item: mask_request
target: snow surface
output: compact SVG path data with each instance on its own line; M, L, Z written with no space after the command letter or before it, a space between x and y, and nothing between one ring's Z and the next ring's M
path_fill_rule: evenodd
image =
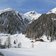
M7 11L13 11L13 9L11 8L5 8L7 9L0 10L0 14Z
M0 48L0 52L1 52L6 56L56 56L56 41L50 42L48 42L45 35L42 36L43 38L46 42L42 42L38 41L37 42L31 43L31 40L26 37L26 36L21 33L21 34L10 35L8 34L0 34L0 39L4 40L2 41L3 43L6 39L6 37L7 39L9 35L10 36L11 40L12 47L11 48L1 49ZM17 46L20 41L22 45L21 48L14 48L13 46L16 46L17 47ZM15 45L13 43L14 40L16 40L17 44ZM32 45L33 43L34 47L32 47Z
M54 46L53 47L52 46L49 46L51 43L45 43L45 42L43 42L41 43L41 42L35 44L37 44L37 47L34 48L9 48L9 49L0 49L0 52L2 52L5 56L56 56L56 48L54 48ZM56 44L54 41L53 44ZM56 46L55 46L56 47ZM51 47L52 47L52 48Z
M24 36L26 35L20 34L16 34L11 36L11 42L13 46L13 41L16 40L17 42L17 44L21 42L22 46L20 47L27 47L27 48L31 47L31 40L26 37Z
M31 40L26 37L25 38L25 34L24 36L21 32L21 34L16 34L12 35L6 34L0 34L0 39L2 40L2 44L4 44L8 37L10 36L11 44L13 48L15 46L18 47L18 44L21 43L21 47L25 47L30 48L31 46ZM16 44L14 44L14 39L16 42Z
M54 13L56 14L56 8L54 8L50 10L47 14Z
M30 11L24 14L24 15L30 18L28 19L32 21L33 20L34 20L38 19L41 15L41 14L34 11Z
M43 36L39 38L42 39L46 42L50 42L50 36L48 36L49 38L49 40L48 40L46 35L43 34Z
M32 43L34 46L34 48L38 46L39 45L43 44L43 46L50 43L51 44L52 45L47 45L49 46L53 45L51 43L52 43L54 42L49 42L51 41L46 39L48 38L44 35L39 39L43 39L45 42L36 41L35 43L35 40L30 40L30 39L26 37L27 36L21 33L20 34L16 34L12 35L8 34L0 34L0 39L2 40L2 44L4 44L8 37L10 37L11 46L12 48L16 46L17 48L18 46L18 44L21 43L21 48L32 48ZM16 41L16 44L14 44L14 41ZM34 43L31 42L34 41ZM56 43L55 41L54 44L55 43Z

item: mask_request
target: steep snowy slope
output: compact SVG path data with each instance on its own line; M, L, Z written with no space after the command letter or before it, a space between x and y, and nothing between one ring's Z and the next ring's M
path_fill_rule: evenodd
M51 9L50 12L49 10L47 14L54 13L56 14L56 8Z
M0 10L0 14L8 11L13 11L13 9L11 8L5 8L7 9Z
M34 11L30 11L24 14L24 15L28 17L30 21L31 20L32 21L38 19L39 16L40 18L41 14Z

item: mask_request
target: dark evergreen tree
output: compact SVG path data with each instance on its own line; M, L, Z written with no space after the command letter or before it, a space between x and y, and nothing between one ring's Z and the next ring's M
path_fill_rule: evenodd
M14 44L16 44L16 41L14 39Z

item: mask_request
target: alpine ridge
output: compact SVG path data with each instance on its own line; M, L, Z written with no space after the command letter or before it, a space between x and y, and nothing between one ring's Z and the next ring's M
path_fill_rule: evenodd
M22 15L18 12L10 8L7 8L3 10L0 10L0 33L9 33L10 34L21 33L19 32L23 33L25 31L27 23L26 24L26 20L28 23L28 19L27 21L25 17L23 20L22 16L24 15Z

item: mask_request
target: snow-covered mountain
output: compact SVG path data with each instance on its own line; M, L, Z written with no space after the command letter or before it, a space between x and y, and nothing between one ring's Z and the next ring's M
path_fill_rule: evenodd
M15 10L10 8L7 8L3 10L0 10L0 32L3 33L10 33L11 34L18 33L22 32L21 33L25 31L27 23L26 24L26 20L28 22L25 17L24 20L22 16L24 16L20 14L22 13L19 13L19 12Z
M28 26L26 32L26 34L21 34L23 33L17 34L19 33L15 34L11 35L12 34L4 34L0 33L0 48L7 48L5 49L0 49L0 55L4 54L2 55L5 56L56 56L56 41L53 40L56 40L56 8L55 8L51 10L47 13L43 14L42 15L34 11L31 11L24 14L18 12L10 8L6 8L8 9L0 10L0 32L13 33L19 32L23 32L26 28L26 26ZM29 24L27 23L32 22ZM54 41L52 42L49 41Z
M24 15L28 17L29 21L33 21L37 19L41 16L41 14L36 12L37 11L30 11L24 14Z
M37 18L41 16L42 15L34 11L31 11L24 14L23 13L19 13L19 12L11 8L5 8L7 9L0 10L0 32L3 33L8 33L12 34L20 32L23 33L21 32L25 32L26 28L27 28L28 24L37 19L39 19Z
M56 40L56 14L52 13L50 14L43 14L37 19L33 21L33 22L28 25L26 32L27 36L30 38L36 39L39 38L44 34L46 35L48 40L49 40L49 39L49 35L51 39L50 40L51 41Z
M51 9L50 12L49 10L47 14L54 13L56 14L56 8Z
M52 26L53 24L50 23L53 23L52 20L53 18L56 18L56 14L54 14L56 9L56 8L53 9L51 10L50 10L50 14L47 15L47 13L46 14L41 14L34 11L30 11L24 14L23 13L19 13L19 12L11 8L7 8L3 10L0 10L0 33L10 33L10 34L16 34L16 33L25 33L26 30L26 33L29 33L29 36L28 37L30 37L30 38L33 37L32 35L34 35L36 38L37 36L39 37L40 36L41 37L44 33L48 35L47 31L52 31ZM56 33L55 31L56 31L56 29L55 29L56 27L54 26L55 27L54 29L55 29L54 33ZM54 25L56 25L56 21L54 22ZM32 35L30 33L32 31ZM52 15L51 13L53 13ZM47 27L49 28L47 29ZM39 29L41 29L40 31ZM51 26L48 25L51 25ZM28 27L28 26L30 26ZM45 28L43 29L43 28ZM35 33L37 33L35 34ZM40 34L40 33L42 33ZM52 17L51 16L52 16ZM45 25L46 24L46 25ZM51 28L50 27L51 27ZM29 30L28 29L29 29ZM34 33L34 34L33 34ZM50 33L51 34L51 33ZM38 35L37 34L38 34ZM55 35L55 34L54 34ZM35 35L36 35L36 36ZM38 35L39 35L39 36ZM41 36L40 35L41 35Z
M8 11L13 11L13 9L11 8L5 8L7 9L0 10L0 14Z

